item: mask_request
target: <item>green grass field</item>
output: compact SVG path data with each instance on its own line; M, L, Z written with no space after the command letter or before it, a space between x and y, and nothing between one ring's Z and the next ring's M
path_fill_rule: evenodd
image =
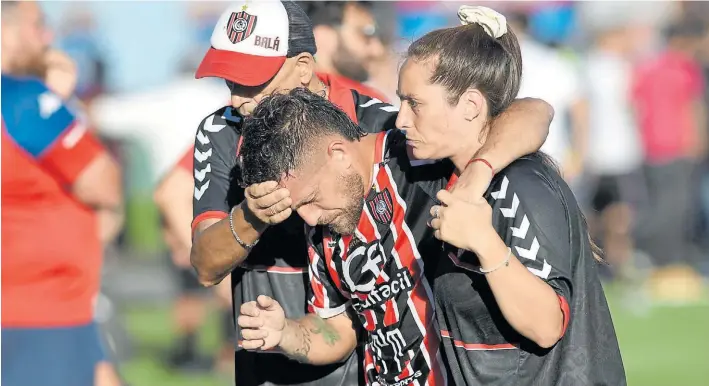
M631 301L625 301L607 291L630 386L709 386L709 306L706 302L700 305L675 307L658 306L641 309ZM122 367L122 372L131 386L213 386L230 385L229 380L218 376L198 376L171 372L162 365L162 359L171 339L169 308L133 307L125 315L129 331L135 339L135 357ZM217 320L212 318L204 329L202 350L207 353L216 351L218 345Z

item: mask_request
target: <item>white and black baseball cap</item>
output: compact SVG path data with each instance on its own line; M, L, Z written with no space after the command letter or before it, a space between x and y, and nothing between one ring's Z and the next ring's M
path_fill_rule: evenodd
M292 1L254 0L234 2L221 14L211 37L211 47L196 71L196 78L211 77L222 78L241 85L250 86L262 85L274 77L288 58L306 52L315 55L316 47L311 21L303 10Z

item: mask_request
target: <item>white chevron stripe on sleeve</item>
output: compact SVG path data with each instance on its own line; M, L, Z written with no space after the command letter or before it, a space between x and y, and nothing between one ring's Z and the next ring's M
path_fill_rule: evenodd
M508 177L504 176L502 181L501 186L499 191L493 192L491 194L492 198L496 200L506 198L506 193L508 186L509 182Z
M199 130L197 133L196 137L200 144L205 145L209 144L210 142L209 138L204 134L202 130Z
M512 227L511 228L513 236L518 238L525 239L528 230L530 225L530 223L526 215L524 215L522 222L519 227L520 228Z
M227 125L223 124L214 124L214 121L215 115L212 115L206 119L203 126L203 129L209 132L217 133L218 132L222 130Z
M194 171L194 176L199 182L203 182L205 178L207 173L211 172L211 163L208 163L206 167L200 170L200 169L195 168Z
M364 108L377 104L381 104L385 103L376 98L373 98L361 105L359 106Z
M194 197L198 200L200 200L208 188L209 186L210 181L208 180L207 179L206 183L199 188L198 189L196 185L194 189Z
M212 154L212 150L210 147L206 152L202 152L196 148L195 149L194 155L196 160L200 163L201 163L208 159Z
M505 208L501 207L500 210L504 217L509 218L514 218L516 214L517 210L519 206L519 199L516 193L513 196L512 206L509 208Z

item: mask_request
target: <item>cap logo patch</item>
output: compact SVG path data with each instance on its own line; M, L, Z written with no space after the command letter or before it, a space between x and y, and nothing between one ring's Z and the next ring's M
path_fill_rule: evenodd
M230 17L227 25L226 32L228 39L234 44L238 43L246 39L251 35L255 28L257 20L257 17L243 11L241 12L233 12Z

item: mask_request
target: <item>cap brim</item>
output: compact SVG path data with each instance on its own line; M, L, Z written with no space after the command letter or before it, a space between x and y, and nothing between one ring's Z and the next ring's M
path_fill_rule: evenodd
M241 85L248 86L258 86L264 84L274 77L283 65L287 57L274 57L258 56L210 48L198 68L195 75L197 79L205 77L216 77L226 79Z

